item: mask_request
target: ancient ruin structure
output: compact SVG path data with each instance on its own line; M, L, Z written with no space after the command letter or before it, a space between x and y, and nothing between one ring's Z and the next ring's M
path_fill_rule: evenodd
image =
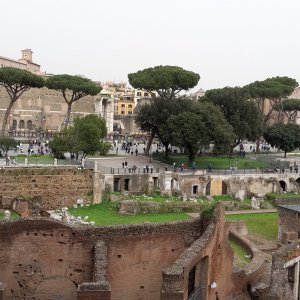
M69 225L46 218L33 218L10 221L8 217L0 223L0 299L54 299L58 297L65 299L173 299L192 299L199 296L203 299L247 299L250 287L255 286L265 269L264 260L252 244L243 237L243 227L238 225L230 231L231 238L236 239L248 248L252 257L251 263L243 270L232 270L233 253L228 244L229 224L224 222L222 206L218 206L214 213L208 211L196 220L162 224L151 224L112 226ZM13 207L24 216L29 215L40 207L54 209L77 204L79 197L82 204L101 202L104 194L110 191L120 191L128 194L144 191L149 191L158 186L164 194L180 193L187 200L200 195L216 195L226 193L234 195L263 194L270 191L298 191L298 173L283 174L227 175L210 175L197 171L190 174L155 169L153 173L128 173L116 174L115 169L105 174L97 170L79 169L71 167L33 168L9 168L0 170L0 205L2 209L9 209ZM252 293L267 299L290 299L290 294L298 295L297 282L300 257L298 240L285 248L279 249L274 257L270 284L258 287ZM281 205L280 211L281 223L284 241L288 242L298 238L298 211L294 215L294 219L287 216L287 203L277 203Z
M55 299L59 296L63 299L166 299L186 299L193 294L201 295L201 299L215 299L216 295L221 299L232 299L231 295L244 295L246 287L240 284L243 280L234 282L230 276L233 254L227 242L227 228L224 222L222 209L220 205L212 216L207 215L193 221L178 222L167 224L148 224L121 226L93 227L71 227L58 222L42 219L22 219L15 221L4 221L0 222L1 267L0 274L1 288L0 299Z

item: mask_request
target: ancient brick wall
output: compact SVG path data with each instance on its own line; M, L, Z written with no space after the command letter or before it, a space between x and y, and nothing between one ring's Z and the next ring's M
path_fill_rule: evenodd
M291 232L300 233L300 220L299 216L300 214L296 212L286 208L278 207L279 219L279 224L278 237L282 242L286 241L288 237L287 233ZM295 237L298 238L298 237L299 236Z
M98 227L70 227L58 222L42 219L21 219L13 221L0 221L0 282L6 284L4 299L23 299L27 297L34 297L38 299L56 299L58 294L65 300L78 299L92 299L96 296L100 299L159 299L162 286L161 269L175 261L184 249L191 245L203 232L203 226L199 220L161 224L150 224ZM106 284L103 282L108 279Z
M233 299L233 295L241 296L247 293L247 285L245 281L245 274L240 278L238 277L232 278L232 272L233 252L227 241L227 236L229 225L224 223L222 208L220 205L215 212L215 223L210 224L200 238L193 243L189 248L185 250L179 258L174 263L163 270L163 283L162 300L184 300L189 298L189 290L192 284L196 290L200 289L201 299ZM209 287L213 282L216 283L216 288ZM248 298L239 298L243 300ZM194 273L190 273L195 269ZM190 279L194 276L194 280Z
M92 201L93 189L92 171L88 170L79 170L76 168L55 167L51 168L8 168L0 170L0 194L3 198L8 197L18 197L22 196L24 198L41 197L42 206L47 209L54 209L59 208L62 206L71 206L76 203L77 199L83 199L85 203Z
M270 286L264 290L261 290L260 293L261 299L274 299L279 300L292 299L296 299L293 293L292 286L295 282L291 274L288 273L288 268L284 265L291 260L299 258L300 254L300 241L298 240L290 244L281 247L274 253L272 261L272 269Z
M162 287L162 269L168 265L174 262L187 246L183 238L175 234L161 235L152 236L141 236L132 238L124 237L116 239L109 244L108 252L109 256L108 275L112 293L112 299L144 299L155 300L160 299L160 295Z
M35 220L29 221L20 220L15 222L2 223L0 227L0 247L1 251L0 260L0 280L6 284L4 296L4 300L17 299L33 299L33 295L37 299L58 299L60 295L62 299L71 300L76 299L77 289L77 285L82 282L92 280L92 262L93 244L89 242L77 231L69 228L59 223Z

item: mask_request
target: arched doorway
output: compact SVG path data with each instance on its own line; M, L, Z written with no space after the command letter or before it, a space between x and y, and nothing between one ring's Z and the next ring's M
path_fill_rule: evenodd
M77 298L77 284L66 277L58 276L53 276L47 278L40 282L36 288L34 299L41 300L48 300L57 299L72 300Z
M285 181L281 180L279 182L281 190L284 191L288 190L287 189L287 185Z
M227 195L227 186L226 182L222 180L222 195Z
M12 126L14 130L17 128L17 120L14 119L12 123Z

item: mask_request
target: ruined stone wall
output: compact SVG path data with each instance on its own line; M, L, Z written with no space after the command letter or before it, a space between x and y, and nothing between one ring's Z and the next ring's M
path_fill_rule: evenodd
M90 227L69 227L58 222L42 219L21 219L13 221L0 221L0 282L6 284L4 299L34 299L59 299L59 296L66 300L83 299L159 299L162 286L162 268L174 262L184 250L192 244L203 233L203 225L199 220L158 224L147 224L122 226Z
M240 280L236 277L234 282L231 277L232 272L233 252L227 241L228 227L224 222L223 215L223 208L219 204L215 214L215 223L210 224L206 229L203 235L197 240L187 249L182 254L174 263L163 270L163 283L162 300L178 299L183 300L188 299L188 290L190 278L190 272L195 266L195 289L201 288L201 299L233 299L232 295L242 295L246 292L246 288L244 279ZM209 285L214 282L218 285L215 289L209 288ZM207 277L203 276L207 271Z
M286 208L278 207L279 219L279 224L278 237L282 242L286 242L290 239L289 237L293 231L294 234L293 234L291 239L297 239L300 232L300 221L299 217L300 213L291 210Z
M8 197L18 197L22 196L24 198L41 197L42 206L47 209L54 209L59 208L62 206L71 206L76 203L77 199L83 199L85 203L92 201L93 189L92 171L88 170L77 170L77 168L62 168L56 167L51 168L8 168L0 170L0 194L3 198Z
M294 281L294 278L289 278L288 270L285 266L286 263L296 258L299 258L300 254L300 241L298 240L290 244L281 247L274 253L272 261L272 269L270 286L266 289L260 291L261 299L277 299L275 300L295 299L293 295L293 291L292 290L291 285Z

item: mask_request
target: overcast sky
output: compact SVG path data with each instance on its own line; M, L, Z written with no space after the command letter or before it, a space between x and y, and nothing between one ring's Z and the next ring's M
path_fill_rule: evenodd
M1 30L0 47L0 56L16 59L21 57L21 49L32 48L34 62L40 64L43 71L56 74L79 74L98 81L127 81L127 74L142 69L159 65L175 65L198 73L201 77L197 88L209 89L227 86L242 86L248 83L274 76L290 76L300 81L300 0L119 0L1 0L1 9L0 26Z

